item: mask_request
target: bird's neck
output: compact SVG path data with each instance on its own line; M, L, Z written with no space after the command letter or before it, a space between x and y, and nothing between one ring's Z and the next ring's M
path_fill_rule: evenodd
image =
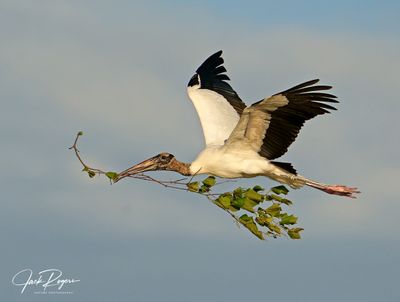
M181 162L175 159L173 162L171 162L168 168L168 170L174 171L179 173L182 175L186 176L190 176L191 175L190 168L190 164L188 163Z

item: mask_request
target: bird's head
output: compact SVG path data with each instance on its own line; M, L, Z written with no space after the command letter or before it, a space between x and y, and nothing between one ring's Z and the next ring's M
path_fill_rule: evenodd
M118 174L117 178L113 181L116 182L125 177L149 171L168 170L174 171L176 162L175 156L169 153L163 152L159 154L141 162L133 166Z

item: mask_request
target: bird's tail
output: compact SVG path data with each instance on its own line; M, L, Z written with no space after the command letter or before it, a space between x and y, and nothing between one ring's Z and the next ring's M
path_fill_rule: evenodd
M352 198L356 198L357 197L353 194L361 193L357 188L353 187L349 187L342 185L329 185L321 183L316 182L308 179L307 178L305 184L308 186L312 187L325 192L331 194L348 197Z

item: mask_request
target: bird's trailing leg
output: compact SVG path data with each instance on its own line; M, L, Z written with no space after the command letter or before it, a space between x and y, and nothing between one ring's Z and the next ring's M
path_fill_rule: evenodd
M362 193L356 188L354 187L348 187L344 185L330 185L324 184L309 180L306 180L306 185L318 189L327 193L336 195L349 197L352 198L356 198L356 196L352 194Z

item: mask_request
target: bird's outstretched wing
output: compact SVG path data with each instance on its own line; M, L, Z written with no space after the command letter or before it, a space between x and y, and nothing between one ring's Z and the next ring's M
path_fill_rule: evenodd
M206 143L206 145L223 145L225 141L229 136L239 120L241 113L246 106L234 90L227 82L230 78L225 74L226 70L223 65L224 61L222 57L222 51L219 51L205 60L203 64L196 70L196 74L192 77L188 84L188 94L194 105L200 119Z
M241 116L240 120L230 136L226 144L231 144L237 142L247 146L256 151L262 156L271 160L279 157L283 155L296 138L305 121L313 118L318 115L329 113L329 110L337 110L326 103L338 103L335 96L327 93L319 92L331 89L331 86L315 85L319 80L313 80L301 84L262 100L246 108Z

